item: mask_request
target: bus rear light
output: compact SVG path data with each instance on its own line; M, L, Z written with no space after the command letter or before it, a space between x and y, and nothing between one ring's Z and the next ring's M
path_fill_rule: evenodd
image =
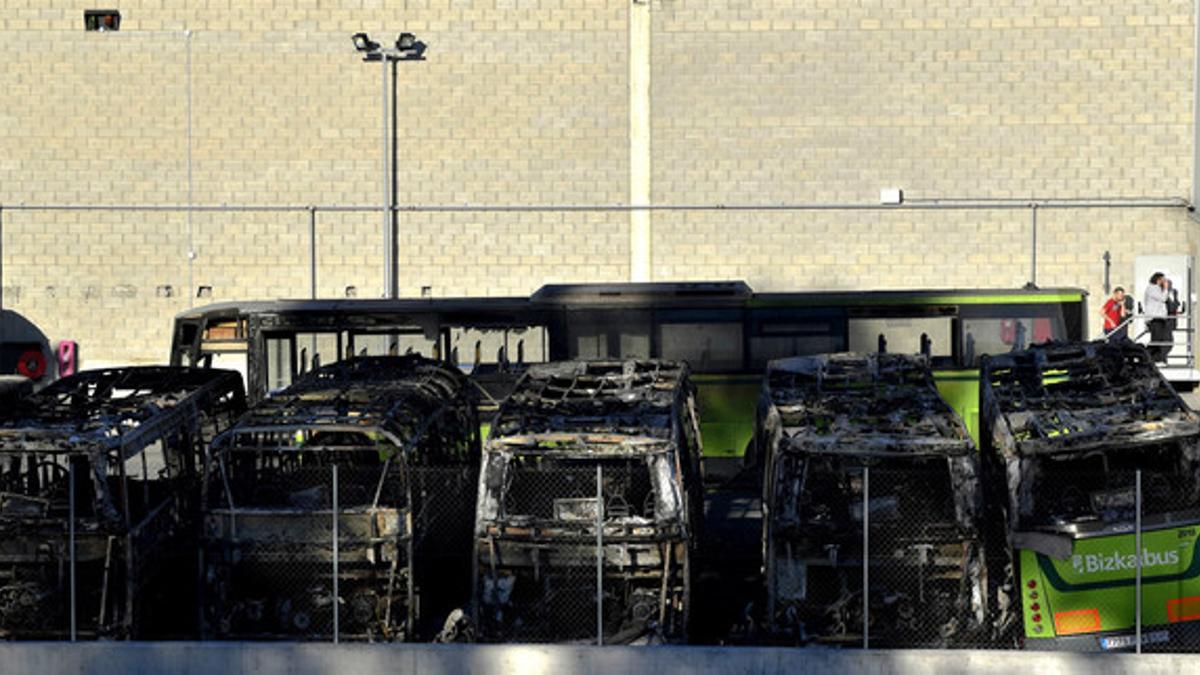
M1181 598L1168 600L1166 604L1168 619L1171 623L1190 621L1200 619L1200 596L1190 596L1192 597Z
M1055 631L1060 635L1066 635L1098 631L1102 628L1098 609L1081 609L1054 613Z
M1027 587L1031 589L1035 589L1037 586L1037 581L1032 579L1027 582Z
M1031 610L1036 612L1040 610L1040 604L1035 602L1030 607Z
M1037 622L1041 622L1042 618L1041 614L1036 613L1032 616L1032 620L1036 623Z

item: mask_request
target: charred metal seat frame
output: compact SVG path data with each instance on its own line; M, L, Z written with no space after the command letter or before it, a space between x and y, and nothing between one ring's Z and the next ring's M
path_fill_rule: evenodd
M165 628L146 613L168 607L177 613L195 598L184 578L164 582L181 562L195 564L191 547L198 519L197 506L199 463L208 441L245 411L245 396L240 376L235 372L168 367L133 367L83 372L61 380L0 410L0 632L12 638L55 639L70 637L153 637ZM192 613L183 612L190 625Z

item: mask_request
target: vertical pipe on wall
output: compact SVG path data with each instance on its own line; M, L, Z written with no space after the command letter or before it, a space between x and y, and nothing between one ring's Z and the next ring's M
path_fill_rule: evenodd
M309 263L310 267L310 296L313 300L317 298L317 209L315 206L309 206L309 255L310 259Z
M5 341L6 322L3 317L4 304L3 300L4 290L3 291L4 277L4 265L3 261L4 249L3 243L4 239L3 206L0 204L0 345Z
M1193 28L1193 63L1192 132L1193 147L1192 180L1190 202L1194 206L1200 198L1200 0L1195 0L1194 5ZM1195 212L1189 209L1192 217L1196 218Z
M1027 285L1030 288L1037 288L1037 259L1038 237L1038 206L1035 202L1030 205L1031 211L1031 255L1030 262L1031 266L1030 275L1030 279Z
M390 217L390 247L389 254L391 262L390 284L388 288L388 298L399 298L399 232L398 197L398 119L397 114L398 106L397 59L388 59L391 64L391 128L390 203L389 207Z
M393 281L392 277L394 268L391 258L393 247L391 236L391 183L389 173L389 156L388 133L389 112L388 93L388 59L384 56L381 60L381 75L382 139L381 153L383 184L383 208L384 271L383 280L383 297L390 297Z
M189 307L193 307L196 294L194 271L194 262L196 258L193 216L194 196L193 161L193 94L192 71L192 30L184 30L186 57L185 61L186 79L186 111L187 127L186 150L187 176L187 199L188 209L186 215L187 229L188 289Z
M649 0L630 0L629 29L629 76L630 204L637 206L649 205L651 198L651 110L650 92L651 70L651 8ZM652 280L651 212L647 210L631 210L630 215L630 282L644 282Z

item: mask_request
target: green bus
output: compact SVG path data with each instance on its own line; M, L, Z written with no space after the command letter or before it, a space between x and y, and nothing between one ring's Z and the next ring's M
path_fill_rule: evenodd
M775 358L844 351L926 353L931 357L940 392L963 417L973 437L978 440L978 361L982 355L1008 352L1049 340L1086 340L1086 292L1080 289L940 290L850 292L756 293L744 281L547 285L528 297L373 300L300 300L214 304L185 312L175 319L171 363L234 368L244 373L252 401L284 388L300 373L349 355L380 355L414 352L458 364L486 394L485 405L495 406L527 364L556 360L596 358L660 358L689 362L697 386L706 469L718 476L734 470L752 444L756 404L766 363Z
M1132 650L1139 636L1146 649L1200 649L1200 535L1200 418L1184 404L1140 345L1123 341L1041 345L1015 353L988 356L982 361L983 441L983 478L996 538L1006 538L1016 577L1014 605L1022 610L1008 618L1027 648L1090 651Z

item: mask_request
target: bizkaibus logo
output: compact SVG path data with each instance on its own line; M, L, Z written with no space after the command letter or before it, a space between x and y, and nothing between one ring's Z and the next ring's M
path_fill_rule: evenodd
M1123 554L1116 552L1108 554L1077 554L1072 556L1071 562L1075 572L1080 574L1087 573L1110 571L1134 571L1137 566L1137 556L1133 554ZM1147 568L1166 566L1178 566L1180 559L1179 550L1171 550L1158 552L1142 549L1142 567Z

